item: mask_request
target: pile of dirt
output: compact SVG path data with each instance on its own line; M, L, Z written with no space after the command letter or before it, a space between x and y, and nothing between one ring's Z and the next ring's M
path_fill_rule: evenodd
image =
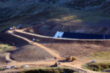
M20 61L34 61L43 60L47 60L52 58L54 57L47 52L41 48L38 47L33 45L26 45L20 48L21 49L16 50L11 53L11 57L13 60Z
M8 62L5 57L5 54L1 53L0 54L0 64L6 64Z

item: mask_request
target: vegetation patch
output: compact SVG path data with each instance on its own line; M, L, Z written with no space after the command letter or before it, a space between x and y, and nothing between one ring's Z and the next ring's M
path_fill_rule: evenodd
M110 16L108 14L104 14L103 11L99 10L101 11L97 10L99 11L94 10L96 11L91 10L85 11L75 10L63 7L56 7L54 5L50 11L47 11L48 8L44 10L44 11L34 15L25 16L21 17L17 17L9 20L9 21L2 23L0 23L0 32L8 28L16 25L23 24L22 27L24 27L29 26L33 24L38 24L35 22L43 21L49 19L51 22L51 20L58 21L66 21L79 22L83 22L81 21L86 22L90 22L95 23L99 22L103 20L110 19Z
M53 68L49 68L37 69L30 70L19 72L17 73L79 73L74 70L66 68L54 67Z
M97 59L107 59L108 60L109 59L110 61L110 51L100 51L102 52L98 52L90 54L87 56L88 58Z
M96 63L89 63L85 65L83 65L83 69L84 68L95 71L102 71L110 68L110 62L105 62L101 63L103 62L99 63L95 62Z
M12 46L6 43L0 42L0 52L2 52L12 49Z

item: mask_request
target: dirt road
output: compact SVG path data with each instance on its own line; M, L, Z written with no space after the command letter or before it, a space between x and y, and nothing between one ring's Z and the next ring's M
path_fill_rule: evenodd
M32 44L41 48L45 50L55 57L56 58L61 58L60 55L57 54L50 49L41 45L41 44L36 43L38 42L34 42L26 38L22 37L18 35L12 34L14 36L22 39L30 43L31 44Z
M7 61L12 62L17 62L11 59L10 58L10 53L4 53L7 55L5 57Z
M18 35L12 34L14 36L22 39L25 40L31 44L41 47L42 49L46 50L48 52L52 55L57 58L56 60L52 60L52 61L37 61L37 62L17 62L17 61L14 61L10 59L10 53L8 53L6 54L6 58L7 60L12 62L7 64L7 66L12 66L12 65L22 66L22 65L37 64L37 65L44 64L45 65L45 64L51 66L51 65L54 65L56 61L59 61L61 59L62 59L61 56L51 50L50 48L47 48L43 46L41 44L36 43L23 37L19 36ZM75 69L75 68L78 69L79 72L81 71L81 73L97 73L97 72L90 71L82 68L81 68L82 63L79 61L74 62L74 65L73 62L62 62L60 66L72 68L71 69ZM3 72L7 72L7 70ZM11 70L10 72L12 72ZM75 64L75 63L77 63ZM10 33L10 32L9 32ZM8 71L9 72L9 71Z

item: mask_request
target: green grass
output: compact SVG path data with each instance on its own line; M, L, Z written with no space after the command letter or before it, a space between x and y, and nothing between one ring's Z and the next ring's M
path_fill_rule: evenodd
M105 14L101 15L101 12L99 16L98 13L99 12L91 11L83 11L75 10L71 10L73 11L68 13L70 14L66 15L61 15L60 14L61 20L66 21L80 22L84 21L85 22L89 22L96 23L106 19L110 19L110 17L107 17L103 15Z
M12 49L12 46L6 43L0 42L0 52L2 52Z
M36 73L34 72L39 73L39 72L42 73L63 73L64 71L68 73L79 73L75 71L67 68L54 67L45 67L41 68L43 67L39 68L39 67L35 69L26 70L18 73Z
M76 22L80 22L84 21L85 22L89 22L96 23L102 21L100 20L110 19L109 15L107 18L107 15L103 14L102 11L84 11L74 10L62 7L52 7L54 8L50 11L46 11L36 14L37 15L25 16L17 18L10 19L9 21L2 23L1 23L0 27L0 31L4 30L5 29L19 24L23 24L23 27L32 25L33 22L40 21L44 21L48 19L48 20L61 21L69 21Z
M99 71L100 72L104 70L106 70L110 68L110 62L96 62L94 63L87 63L87 64L82 66L82 68L91 70L95 71Z
M110 60L110 51L100 51L102 52L98 52L90 54L87 56L88 58L95 59L108 60Z

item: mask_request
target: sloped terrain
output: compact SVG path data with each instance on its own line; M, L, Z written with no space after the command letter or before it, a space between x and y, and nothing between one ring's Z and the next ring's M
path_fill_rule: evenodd
M2 40L6 42L7 41L14 43L15 43L15 46L19 46L19 47L24 45L28 45L29 43L28 42L24 40L11 35L6 33L1 33L0 36L0 40Z
M56 42L44 44L45 46L50 48L56 51L61 55L64 56L69 56L67 55L71 56L72 54L72 56L83 57L96 52L105 51L110 51L109 44L107 43L110 43L110 41L106 41L100 42L101 41L98 42L94 41L94 42L80 41L75 41L77 42L74 41L72 42L57 42L56 44ZM109 57L108 59L110 59Z
M82 57L96 52L105 51L110 51L110 47L109 49L110 46L109 43L110 45L110 41L106 41L102 40L104 41L97 40L99 41L96 40L92 41L88 41L84 40L86 41L82 40L84 41L76 40L69 40L55 39L46 38L35 36L25 34L16 32L14 33L16 34L29 39L32 40L30 39L35 38L39 40L39 43L47 47L52 49L56 52L62 56L65 56L63 57L70 55L68 56L74 55L72 56Z
M5 54L1 53L0 54L0 64L5 64L9 62L7 60L6 62Z
M26 61L30 62L28 61L34 61L45 60L51 59L54 57L47 52L41 48L37 47L33 45L26 45L19 48L19 49L14 51L11 53L11 57L13 60L20 61L20 62L23 61L28 62ZM47 56L47 59L46 58Z
M81 33L85 33L100 34L110 34L110 26L109 28L110 21L109 20L104 22L107 22L104 24L103 22L97 23L95 24L94 22L93 24L89 23L84 23L86 24L82 23L82 25L80 22L78 26L73 22L69 22L63 23L58 22L56 25L55 22L49 22L51 23L47 22L46 22L43 24L31 26L33 31L34 31L35 34L38 34L46 36L54 36L57 31L70 32ZM25 31L30 32L28 30ZM68 25L65 25L66 24ZM100 27L101 26L103 27Z

